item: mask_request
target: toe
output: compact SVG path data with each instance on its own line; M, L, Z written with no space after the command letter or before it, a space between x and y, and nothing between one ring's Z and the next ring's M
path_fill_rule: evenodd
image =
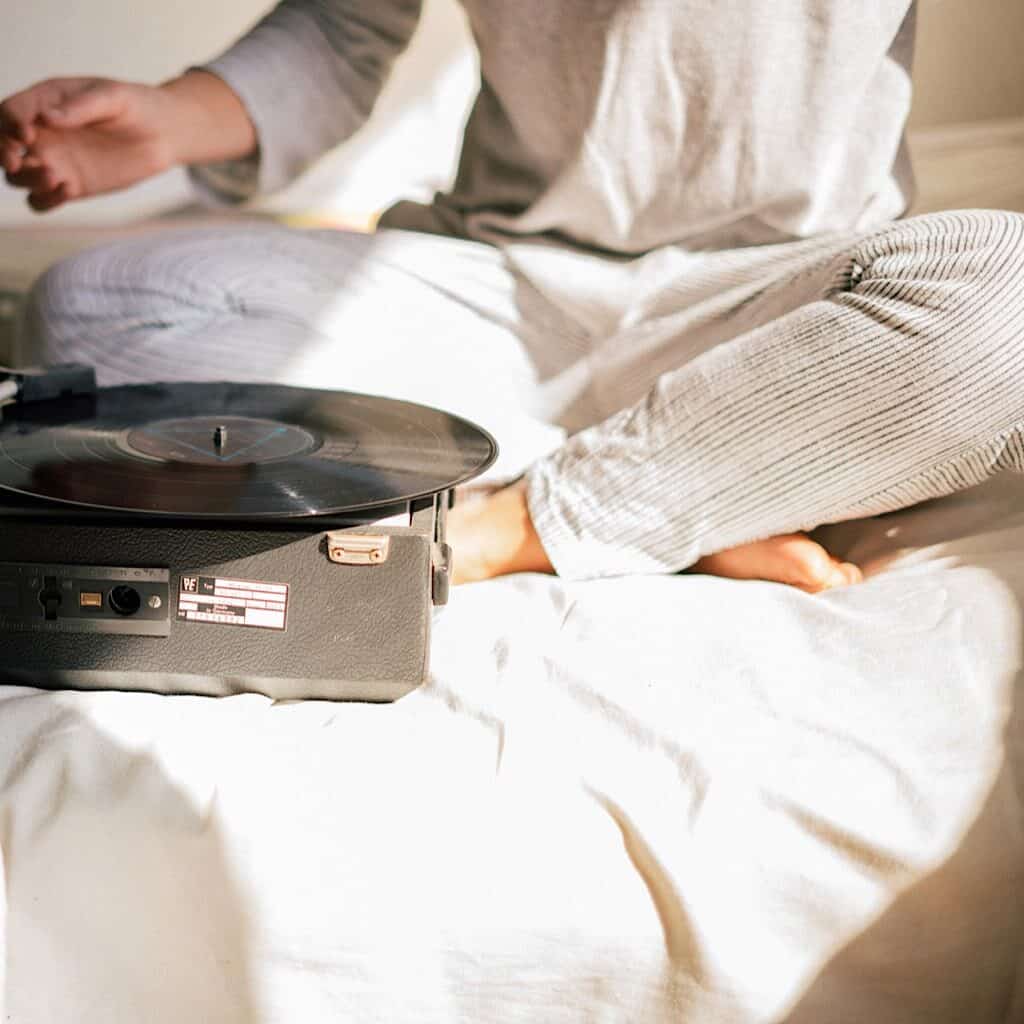
M794 535L781 538L776 554L783 560L776 579L794 585L810 593L815 593L856 583L862 578L859 568L851 563L841 561L833 556L822 546L805 535Z
M861 569L853 563L846 562L841 563L839 567L845 579L845 584L850 585L862 582L863 576Z
M833 559L829 570L821 580L820 590L827 590L854 584L861 581L862 575L858 567L851 563L843 563Z
M859 569L854 565L835 558L820 544L803 534L780 535L733 548L703 558L692 568L697 572L740 579L756 579L782 583L813 593L859 582L862 577Z

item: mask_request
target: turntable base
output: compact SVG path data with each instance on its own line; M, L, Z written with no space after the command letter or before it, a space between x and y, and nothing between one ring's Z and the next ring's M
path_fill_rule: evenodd
M182 405L181 385L143 393L154 420L139 418L137 389L101 390L97 407L87 412L7 417L0 428L0 681L37 686L223 695L251 691L277 698L392 700L426 679L432 615L447 599L450 559L444 524L454 485L488 465L496 452L490 437L463 421L408 403L294 389L203 385L188 393L191 415L173 418L164 413Z

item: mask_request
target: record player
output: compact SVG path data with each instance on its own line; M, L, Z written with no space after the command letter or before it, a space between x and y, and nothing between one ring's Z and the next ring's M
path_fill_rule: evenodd
M93 396L10 406L0 426L0 681L50 687L121 689L219 695L253 690L275 698L392 700L418 685L427 673L432 612L447 599L451 557L444 531L454 487L483 471L497 455L493 438L467 421L424 406L371 396L266 385L196 383L102 388Z

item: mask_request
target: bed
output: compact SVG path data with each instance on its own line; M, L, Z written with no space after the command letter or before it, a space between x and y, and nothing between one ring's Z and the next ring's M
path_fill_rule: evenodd
M8 1024L435 1022L643 1022L835 1024L1005 1024L1024 1020L1024 735L1020 676L1024 584L1024 478L1012 476L929 506L823 531L830 547L868 568L865 584L814 598L780 586L683 575L575 583L528 575L460 588L437 620L430 683L394 705L275 703L254 695L218 699L0 688L0 944L3 948L0 1017ZM48 260L96 239L95 233L33 231L6 247L9 316L28 278ZM952 194L964 150L947 133L918 148L930 182L922 208L985 197ZM1020 184L1020 122L989 129L990 183ZM1013 205L1004 187L993 204Z
M1024 478L1006 475L977 490L928 506L830 530L829 543L870 567L865 584L814 598L779 586L682 575L575 583L528 575L461 588L437 621L431 682L394 705L279 703L252 694L222 699L0 689L0 844L5 886L3 1019L10 1024L167 1022L482 1021L904 1022L974 1024L1024 1020L1024 749L1019 676L1024 577Z

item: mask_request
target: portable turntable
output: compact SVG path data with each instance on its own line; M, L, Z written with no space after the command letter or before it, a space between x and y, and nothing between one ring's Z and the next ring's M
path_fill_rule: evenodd
M496 457L491 436L464 420L424 406L371 396L264 385L199 383L101 388L95 396L10 406L0 426L0 667L4 681L51 687L134 689L219 695L252 690L277 698L392 700L422 682L427 670L432 610L446 601L451 554L445 540L445 520L454 487L483 471Z

